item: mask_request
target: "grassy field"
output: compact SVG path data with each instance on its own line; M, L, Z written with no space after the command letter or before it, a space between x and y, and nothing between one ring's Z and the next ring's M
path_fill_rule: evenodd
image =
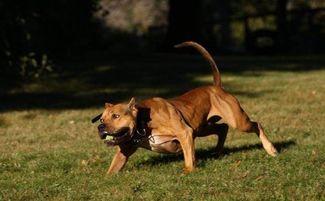
M278 157L272 158L266 154L255 135L230 130L226 143L226 152L222 158L213 158L211 153L216 142L214 137L196 139L197 148L196 153L198 170L190 174L182 174L182 168L184 164L183 155L163 155L140 149L136 154L132 156L124 170L117 175L104 176L116 148L106 148L97 136L96 125L90 123L90 119L101 112L105 101L116 102L135 96L139 99L155 96L172 97L194 87L211 83L212 79L208 65L198 56L153 55L145 57L117 57L105 60L90 60L86 62L64 62L57 67L57 72L46 80L22 85L3 81L1 86L7 86L2 90L0 105L0 200L304 200L325 200L325 60L320 57L287 58L249 57L218 58L224 87L235 95L252 119L260 121L280 153Z

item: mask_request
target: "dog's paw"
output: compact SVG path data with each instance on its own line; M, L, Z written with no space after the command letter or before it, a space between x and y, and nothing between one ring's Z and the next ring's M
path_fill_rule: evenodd
M216 149L215 151L211 153L211 156L215 158L220 158L224 156L225 154L225 150L223 149Z
M269 155L273 157L276 157L278 154L278 152L274 146L270 143L268 146L264 146L264 148Z
M194 167L184 167L183 169L183 173L186 174L190 173L196 170L196 168Z

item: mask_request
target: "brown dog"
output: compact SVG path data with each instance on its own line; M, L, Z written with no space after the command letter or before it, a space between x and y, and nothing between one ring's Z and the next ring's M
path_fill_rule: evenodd
M276 156L277 152L273 145L268 139L262 127L259 123L251 121L240 105L237 99L222 88L220 76L218 69L211 55L200 45L194 42L188 41L175 46L176 48L183 47L192 47L199 51L202 55L211 65L214 79L214 85L210 86L206 86L194 89L174 99L170 100L156 97L136 103L134 97L127 103L122 103L114 105L109 103L105 103L105 109L103 113L94 118L93 122L100 119L101 123L98 127L100 137L109 145L116 145L118 149L108 170L108 174L115 173L122 169L131 155L140 147L162 153L174 153L183 151L185 162L185 166L184 171L189 172L195 170L195 159L194 138L206 136L213 134L218 135L218 142L215 150L218 155L222 152L228 129L227 124L217 124L216 122L222 119L232 127L244 132L255 132L260 139L266 152L272 156Z

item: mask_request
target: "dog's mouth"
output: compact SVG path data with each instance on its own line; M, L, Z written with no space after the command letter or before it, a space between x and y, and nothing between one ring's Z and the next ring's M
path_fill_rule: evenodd
M106 128L104 124L100 124L98 127L98 133L100 137L104 142L106 144L110 146L113 146L122 144L130 140L131 138L130 130L128 127L124 127L113 133L110 133L106 131Z

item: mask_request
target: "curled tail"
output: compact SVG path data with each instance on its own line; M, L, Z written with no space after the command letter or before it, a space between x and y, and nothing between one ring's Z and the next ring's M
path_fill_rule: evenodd
M221 87L221 80L219 71L217 66L214 60L208 51L203 47L199 44L195 42L191 41L187 41L180 44L175 45L174 47L177 48L188 47L192 47L196 49L204 58L204 59L208 61L212 69L212 70L214 81L215 86L220 87Z

